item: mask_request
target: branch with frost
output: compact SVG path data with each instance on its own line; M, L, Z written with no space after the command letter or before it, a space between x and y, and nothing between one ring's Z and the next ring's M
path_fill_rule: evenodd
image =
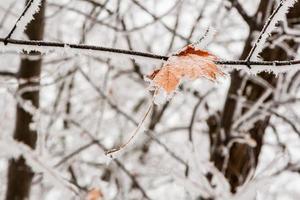
M78 68L81 74L84 78L92 87L101 97L107 101L107 103L121 115L125 118L130 122L136 126L139 126L139 122L134 119L134 118L124 111L117 105L112 102L110 98L106 95L102 89L97 86L88 76L86 73L79 68ZM163 148L167 153L177 161L182 164L182 165L187 166L187 164L182 158L178 156L171 150L162 142L157 138L155 137L156 133L152 130L146 129L144 129L144 131L147 135L149 137L157 144Z
M20 16L17 20L13 27L6 37L4 43L6 43L6 41L12 37L18 37L25 31L26 27L29 23L31 21L34 19L33 15L39 11L39 7L41 3L41 0L29 0L25 8Z
M234 129L235 129L249 118L256 112L263 103L269 96L272 92L272 90L271 89L267 89L264 93L253 105L250 109L241 116L234 122L232 126L233 128Z
M297 0L281 0L279 4L268 19L266 23L264 25L262 30L259 35L250 52L246 59L248 61L254 57L256 57L257 59L258 54L262 51L267 38L275 28L276 25L278 21L283 21L287 12L288 12L291 7L293 7Z
M148 195L145 190L140 183L136 178L126 167L118 158L115 158L111 160L128 176L136 187L138 189L139 189L142 194L144 198L144 199L151 200L151 199ZM85 133L90 137L91 141L94 141L98 148L105 152L107 150L102 143L101 143L94 137L92 133L91 133L85 128L81 126L81 124L76 121L72 120L70 120L70 121L73 125L81 130Z
M287 123L298 136L300 136L300 131L296 124L291 120L287 117L282 114L279 113L269 106L267 106L263 104L256 105L256 103L249 101L243 103L243 107L250 109L254 106L257 107L258 105L258 108L256 109L259 113L264 114L273 115L282 120L283 120L283 122ZM250 129L248 127L254 124L257 120L257 119L261 119L258 117L252 117L252 121L248 120L246 124L247 125L246 129ZM286 102L283 103L290 103L290 101ZM243 128L245 129L245 125ZM235 97L232 98L236 99Z
M102 98L106 100L109 105L121 115L125 118L130 122L136 126L138 126L138 121L137 121L127 113L121 109L118 105L114 104L110 98L102 91L102 89L97 86L96 85L80 68L78 68L80 71L82 75L87 81L97 92ZM17 95L13 95L18 103L25 111L33 116L40 115L41 113L44 114L49 114L48 112L42 109L38 109L29 101L24 101L21 97L22 92L21 94L19 91ZM155 132L148 129L144 130L148 137L150 138L156 143L160 146L173 158L180 163L186 167L188 166L186 162L180 157L177 155L171 150L162 142L157 138L155 137L156 133ZM27 91L31 91L36 90L40 87L30 87L23 90ZM75 123L67 116L62 116L62 117L70 122ZM98 141L94 138L93 138L92 134L89 134L91 140L96 142Z
M72 184L60 176L59 173L46 164L48 162L47 161L39 156L28 146L22 143L12 140L6 139L8 140L0 140L0 149L1 155L16 158L23 156L26 161L27 164L31 167L34 172L42 172L49 181L55 185L64 188L70 192L76 195L78 195L79 194L78 189Z
M150 53L106 47L101 46L87 45L68 43L54 42L40 41L28 40L24 40L8 39L0 38L0 49L3 51L13 51L21 53L25 51L28 52L34 51L46 54L50 52L59 52L67 54L80 55L86 55L103 56L112 57L115 55L120 55L134 59L142 58L143 59L151 59L165 61L170 57ZM214 62L224 67L225 68L243 70L249 73L255 74L263 71L267 71L275 73L275 74L282 73L293 70L300 70L300 60L280 61L258 61L236 60L219 60ZM247 68L251 65L251 69Z

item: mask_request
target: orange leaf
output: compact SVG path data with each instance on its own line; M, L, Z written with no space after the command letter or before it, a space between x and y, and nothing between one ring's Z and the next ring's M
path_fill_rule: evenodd
M156 85L163 88L167 93L169 93L175 90L180 81L181 76L181 72L178 71L173 69L171 66L167 65L166 65L154 76L153 80Z
M215 81L218 75L224 75L224 74L213 61L217 61L217 57L207 51L202 50L197 48L192 45L189 45L184 48L177 54L173 56L169 57L169 58L160 70L156 70L148 77L153 80L155 87L162 88L168 93L174 92L181 80L181 79L185 77L192 80L202 77Z
M90 190L87 195L86 200L101 200L103 199L103 195L100 189L94 188Z

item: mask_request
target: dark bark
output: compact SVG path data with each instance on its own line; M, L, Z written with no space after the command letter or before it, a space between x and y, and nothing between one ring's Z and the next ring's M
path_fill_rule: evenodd
M31 183L34 174L30 167L26 165L26 163L23 157L21 157L15 160L13 159L9 161L8 174L8 179L6 196L6 200L21 200L29 198ZM37 132L29 129L31 128L29 126L32 121L32 115L23 110L23 109L18 103L16 110L16 121L14 135L14 139L18 141L22 142L34 149L36 145L37 137ZM40 83L35 81L30 81L30 78L35 77L40 77L42 60L40 59L32 61L25 58L22 59L18 74L18 78L29 80L25 83L19 85L19 89L30 86L36 86ZM43 0L40 11L34 15L35 19L27 26L26 33L30 40L43 40L44 25L44 21L45 1ZM39 91L30 91L32 92L27 92L22 95L22 98L27 101L31 101L33 106L39 108ZM29 54L37 55L39 53L33 52Z
M236 109L236 101L231 96L237 95L243 80L243 75L237 71L233 71L231 78L231 82L222 114L217 114L210 117L207 121L209 128L211 147L211 159L215 164L218 169L222 171L231 185L232 192L235 192L237 187L243 183L249 174L250 169L257 167L258 160L263 143L263 137L269 122L269 117L267 117L263 120L256 122L253 128L248 132L257 143L256 147L251 147L246 144L236 143L229 149L229 158L227 166L224 167L225 159L222 148L226 146L230 142L233 137L232 132L232 127L235 109ZM242 90L242 95L249 101L254 102L258 100L266 89L247 79L246 85ZM278 47L274 48L275 49L266 48L261 55L264 60L286 60L290 59L284 50ZM263 25L264 24L257 24L253 25L250 25L250 32L240 59L246 59L246 58L252 47L251 45L252 41L252 33L255 31L260 31ZM268 11L270 7L274 7L271 0L262 0L256 13L263 13L263 23L270 14ZM276 86L277 79L273 74L265 73L261 73L260 76L273 86ZM287 16L291 18L296 17L300 17L300 12L296 12L300 10L300 4L299 1ZM291 41L287 41L290 47L295 49L299 46ZM272 100L271 96L268 100ZM245 108L243 112L247 111Z

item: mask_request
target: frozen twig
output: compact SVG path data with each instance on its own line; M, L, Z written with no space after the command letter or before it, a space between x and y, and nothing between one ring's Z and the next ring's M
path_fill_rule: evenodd
M134 138L137 134L139 130L140 130L146 119L149 114L150 114L153 107L153 100L150 105L147 109L142 119L139 123L136 128L133 132L130 137L125 143L120 145L119 147L106 151L106 155L112 156L112 154L121 150L125 148Z
M253 57L257 57L259 53L263 50L263 47L265 43L267 38L275 28L276 25L278 21L282 21L291 6L292 7L296 2L296 0L281 0L278 6L277 7L273 12L264 25L262 30L259 35L250 52L246 59L248 61L252 59Z
M12 37L12 36L17 37L22 33L23 33L26 28L27 24L32 20L35 13L39 11L39 7L41 3L41 0L29 0L24 10L20 16L17 20L13 27L6 37L4 41L4 45L5 44L9 43L6 41Z
M2 51L9 50L13 50L18 52L27 51L35 51L45 53L54 51L77 54L85 54L89 55L93 53L103 53L103 55L108 57L112 54L117 54L122 55L126 57L133 58L147 58L157 60L166 61L170 57L155 54L137 51L128 50L99 46L78 44L55 42L38 41L28 40L24 40L8 39L0 38L0 47ZM250 73L258 73L263 71L267 71L276 73L283 73L292 70L300 70L300 60L278 61L258 61L236 60L219 60L214 63L222 66L239 70L244 70ZM5 47L4 42L8 42ZM247 68L250 64L251 69ZM2 48L1 46L1 42L3 43Z
M0 143L0 148L1 152L6 154L6 156L17 158L17 157L22 156L25 158L26 162L33 170L34 171L38 172L42 172L54 185L57 185L64 188L77 195L79 194L78 188L74 185L69 182L59 175L59 173L52 168L53 167L48 166L46 160L45 160L41 158L28 146L22 143L12 140L6 139L8 140L1 140Z

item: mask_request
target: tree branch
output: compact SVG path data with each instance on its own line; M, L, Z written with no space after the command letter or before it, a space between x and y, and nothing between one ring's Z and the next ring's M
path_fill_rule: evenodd
M255 24L255 20L250 16L248 14L244 9L241 4L240 4L238 0L229 0L229 1L232 5L237 11L244 20L249 26L253 26Z
M4 41L4 44L7 44L7 40L11 38L11 37L15 31L17 29L18 25L22 19L24 17L25 17L26 14L29 10L33 4L35 0L30 0L27 2L29 3L27 3L25 8L15 23L13 27L10 31L6 37ZM31 21L27 21L26 24L30 22ZM34 11L33 15L35 13ZM30 17L29 20L31 20ZM39 0L36 0L37 1Z
M249 54L246 59L248 62L253 56L257 56L263 49L263 46L268 36L273 30L276 24L279 20L278 15L280 15L282 12L285 13L285 10L288 11L290 4L288 0L281 0L279 4L268 19L260 33L259 36L253 46L249 53Z
M17 74L16 76L16 73L7 71L0 71L0 76L11 77L12 78L16 78Z
M67 50L71 49L80 51L73 52L76 54L83 53L89 54L93 52L100 52L107 53L120 54L131 58L140 57L153 59L165 61L170 57L166 56L149 53L115 48L104 47L100 46L89 45L66 43L41 41L31 40L25 40L7 39L7 48L15 50L20 52L24 50L27 51L35 51L43 53L50 51L57 50L61 50L65 48ZM289 69L293 69L300 70L300 60L278 61L258 61L236 60L219 60L215 62L218 65L226 66L230 66L235 69L242 69L246 71L253 72L269 71L273 71L277 73L286 71ZM0 37L0 42L4 43L5 39ZM252 66L251 70L247 69L248 65ZM280 67L280 70L276 69L276 67ZM6 48L3 45L2 48Z

